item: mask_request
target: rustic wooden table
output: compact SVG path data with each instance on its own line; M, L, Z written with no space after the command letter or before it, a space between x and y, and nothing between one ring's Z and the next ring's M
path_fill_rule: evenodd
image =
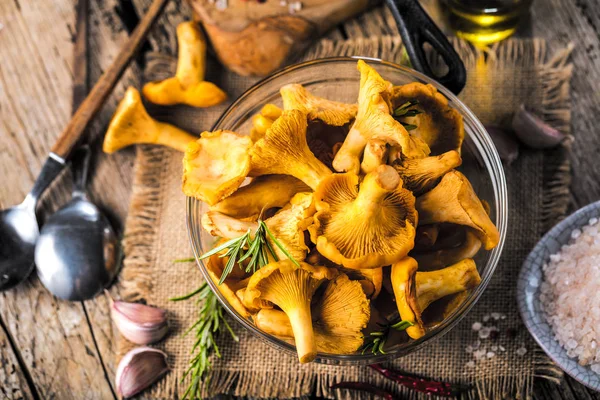
M29 190L51 145L68 121L71 109L72 59L72 37L74 33L74 0L0 0L0 178L0 209L19 203ZM0 294L0 394L1 398L116 399L113 384L115 338L110 324L107 301L103 296L80 304L56 300L41 285L33 275L26 283L13 290ZM573 128L576 138L573 149L572 209L600 199L600 168L597 164L600 142L597 121L600 110L600 5L597 0L535 0L530 26L524 34L577 45L572 57L575 68L572 84L573 104ZM90 2L91 81L95 82L114 57L123 41L149 4L150 0L105 0ZM134 151L130 149L107 158L99 152L90 188L93 200L111 212L114 222L120 227L127 211L131 184ZM174 26L187 12L185 5L172 1L144 50L174 48ZM567 377L560 385L536 382L534 398L539 399L600 399L600 394L592 392ZM99 148L103 131L118 99L127 85L140 83L141 58L129 68L116 91L90 129L93 146ZM69 199L68 186L59 182L46 196L43 209L46 214Z

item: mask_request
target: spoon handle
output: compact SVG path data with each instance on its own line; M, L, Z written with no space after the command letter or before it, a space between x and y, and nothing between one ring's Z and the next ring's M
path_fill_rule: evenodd
M86 197L86 185L88 176L91 157L91 151L88 145L83 145L74 152L71 158L71 170L73 178L73 197Z
M58 158L63 159L67 159L73 149L89 123L105 102L136 52L141 46L147 34L154 23L160 15L169 0L153 0L152 4L127 41L111 65L99 79L65 128L50 151Z

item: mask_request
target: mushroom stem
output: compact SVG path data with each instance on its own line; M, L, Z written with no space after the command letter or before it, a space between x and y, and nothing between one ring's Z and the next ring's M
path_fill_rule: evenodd
M169 124L156 121L156 126L158 131L158 135L155 143L158 144L170 147L181 152L185 152L187 145L191 142L195 141L197 138L186 132L174 126Z
M374 171L366 175L360 186L360 189L355 202L356 209L365 211L372 210L380 204L384 197L394 190L395 190L400 182L399 174L391 167L386 165L381 165Z
M431 303L441 298L470 289L478 285L481 279L473 259L465 259L449 267L439 270L427 272L416 272L416 292L418 305L421 311L426 309Z
M361 165L361 171L366 174L373 171L379 166L385 164L388 153L385 141L377 139L371 139L367 144L364 151L363 158Z
M175 75L184 88L194 85L204 80L205 72L205 65L206 43L205 39L201 31L193 21L188 21L178 25L177 29L178 45L178 61Z
M312 361L316 358L317 351L312 324L310 305L308 301L303 303L299 303L294 307L284 310L290 321L295 340L298 355L300 363L307 363Z
M259 329L269 334L286 338L293 338L294 334L288 317L284 312L273 309L261 309L254 317L254 322Z

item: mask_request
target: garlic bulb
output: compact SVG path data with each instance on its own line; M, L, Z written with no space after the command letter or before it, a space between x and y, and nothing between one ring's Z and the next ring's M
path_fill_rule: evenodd
M167 363L167 355L162 351L148 347L138 347L128 352L120 361L116 373L115 382L118 395L127 398L135 395L148 387L169 370Z
M168 330L168 325L166 311L162 309L137 303L130 303L122 301L113 301L111 307L111 315L112 319L119 331L125 338L134 343L144 345L158 341L164 337Z

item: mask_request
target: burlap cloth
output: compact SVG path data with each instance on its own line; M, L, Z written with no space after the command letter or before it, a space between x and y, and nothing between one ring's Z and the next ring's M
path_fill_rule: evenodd
M538 350L522 324L517 311L515 296L517 274L523 260L543 232L565 212L568 200L569 168L566 148L547 153L522 150L519 158L511 167L505 167L508 185L510 210L507 240L501 261L489 287L469 315L447 335L417 352L390 363L395 368L422 376L451 382L472 384L474 388L462 398L528 398L535 375L555 380L560 376L557 368ZM144 398L178 398L188 384L179 382L188 362L193 336L183 337L182 333L198 316L194 301L172 303L167 298L189 292L201 285L202 277L195 263L174 264L172 260L191 256L185 217L185 198L181 191L181 154L164 148L143 145L137 151L135 184L125 232L126 258L120 280L124 299L141 300L168 309L173 333L158 346L168 353L173 370L152 389L144 394ZM545 41L511 39L482 52L459 40L453 42L468 71L468 84L460 97L485 124L507 125L517 105L525 103L542 111L545 118L564 131L569 131L569 80L572 67L566 63L569 50L563 50L550 57ZM383 378L364 366L299 365L295 356L277 351L234 324L241 341L235 343L224 336L220 342L222 358L215 360L207 395L225 393L242 396L287 398L314 395L327 397L360 398L356 393L331 391L328 386L338 381L365 381L384 387L404 398L422 397ZM333 41L325 39L318 43L305 55L305 59L337 55L357 55L378 57L397 63L403 57L400 37L382 36L363 39ZM226 105L206 110L195 110L187 107L151 108L152 114L196 133L209 129ZM471 330L472 324L493 312L505 314L506 318L495 322L501 333L495 341L496 356L471 366L472 355L464 349L477 341L477 333ZM210 77L234 99L255 81L233 75L214 64L208 69L219 72ZM156 79L171 63L171 59L158 57L149 64L148 78ZM131 345L121 338L118 353L123 354ZM492 340L480 341L491 352ZM520 347L528 351L523 355L516 354Z

